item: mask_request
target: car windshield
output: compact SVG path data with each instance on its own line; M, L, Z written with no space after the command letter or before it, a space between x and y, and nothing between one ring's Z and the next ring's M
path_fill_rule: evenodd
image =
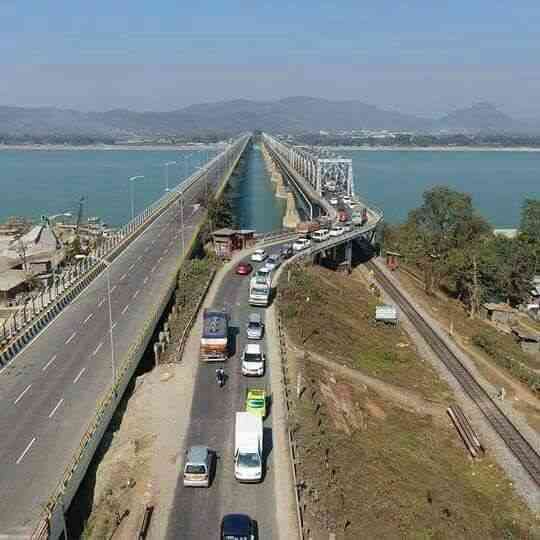
M261 464L260 458L257 453L248 453L244 454L239 454L238 459L238 465L242 467L253 468L260 468Z
M224 536L224 540L249 540L248 536L244 535L233 535L225 534Z
M248 324L248 328L251 330L260 330L261 326L260 323L256 322L249 322Z
M200 465L188 464L185 468L185 474L206 474L206 469L204 465Z
M244 356L244 361L247 362L261 362L262 360L261 355L259 354L245 353Z

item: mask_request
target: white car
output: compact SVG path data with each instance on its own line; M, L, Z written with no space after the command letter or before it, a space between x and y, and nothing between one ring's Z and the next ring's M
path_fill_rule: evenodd
M348 203L348 206L352 209L353 209L357 207L358 207L358 203L352 200Z
M338 203L338 199L335 197L331 197L329 201L331 205L337 205Z
M352 201L351 197L348 196L344 196L343 199L343 203L347 205L350 205Z
M280 266L280 256L277 254L271 254L265 264L264 268L268 268L271 272Z
M350 232L352 229L352 224L349 222L342 224L342 227L345 233L348 232Z
M340 236L345 233L345 231L344 227L340 226L334 226L330 231L330 236L335 237Z
M310 247L311 243L312 242L308 239L304 238L300 238L293 243L293 250L296 251L301 251Z
M265 369L265 356L261 349L260 344L248 343L245 348L241 358L241 370L243 375L248 376L263 376Z
M255 262L263 262L267 259L267 254L264 249L258 249L254 251L254 252L251 256L251 260Z

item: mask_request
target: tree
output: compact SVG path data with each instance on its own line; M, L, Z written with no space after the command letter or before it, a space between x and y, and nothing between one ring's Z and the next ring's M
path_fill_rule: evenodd
M472 244L479 238L489 232L490 228L486 221L475 212L470 195L458 192L443 186L437 186L423 193L423 203L421 207L410 212L408 219L407 228L414 237L413 243L417 262L423 269L425 277L426 292L431 293L434 286L438 285L446 272L449 254L452 250L461 249Z
M534 199L525 199L522 208L521 215L520 232L519 239L525 243L528 244L532 258L532 273L535 274L540 270L540 200Z

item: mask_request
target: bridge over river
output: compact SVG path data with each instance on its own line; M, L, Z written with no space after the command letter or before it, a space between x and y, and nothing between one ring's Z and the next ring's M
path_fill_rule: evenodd
M91 256L66 283L64 292L13 334L2 352L4 367L0 373L0 425L3 436L0 442L0 489L3 495L0 505L0 538L58 538L63 532L65 510L70 504L105 429L135 369L155 332L156 326L171 296L184 255L190 251L206 218L205 210L195 203L204 191L210 189L219 193L223 189L250 140L251 135L242 135L203 168L143 212ZM352 173L347 164L331 158L319 158L264 134L263 142L309 217L324 216L335 222L337 213L325 189L328 181L341 181L345 193L352 195ZM314 256L344 245L349 256L353 240L370 238L382 217L382 211L366 206L367 221L343 235L313 246L302 254Z

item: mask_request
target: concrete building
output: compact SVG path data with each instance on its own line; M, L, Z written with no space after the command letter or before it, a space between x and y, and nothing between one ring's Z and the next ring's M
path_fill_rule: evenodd
M512 333L523 351L530 354L535 354L540 352L540 334L534 332L521 329L516 327L517 328L512 328Z
M256 242L254 230L235 230L227 228L223 228L213 232L212 235L214 249L217 256L224 259L229 259L232 255L233 251L247 248L253 246Z
M21 269L30 272L34 275L50 272L54 270L62 263L65 258L65 251L63 245L53 230L47 222L34 226L31 230L18 239L11 239L6 247L4 238L4 248L0 253L0 272L9 269ZM2 244L0 241L0 248Z
M13 301L18 294L26 291L27 289L26 283L30 276L32 275L23 270L16 270L10 269L0 273L0 304L6 305Z
M506 304L500 303L485 303L480 307L480 312L481 318L494 322L505 324L511 324L515 318L516 312L515 310Z

